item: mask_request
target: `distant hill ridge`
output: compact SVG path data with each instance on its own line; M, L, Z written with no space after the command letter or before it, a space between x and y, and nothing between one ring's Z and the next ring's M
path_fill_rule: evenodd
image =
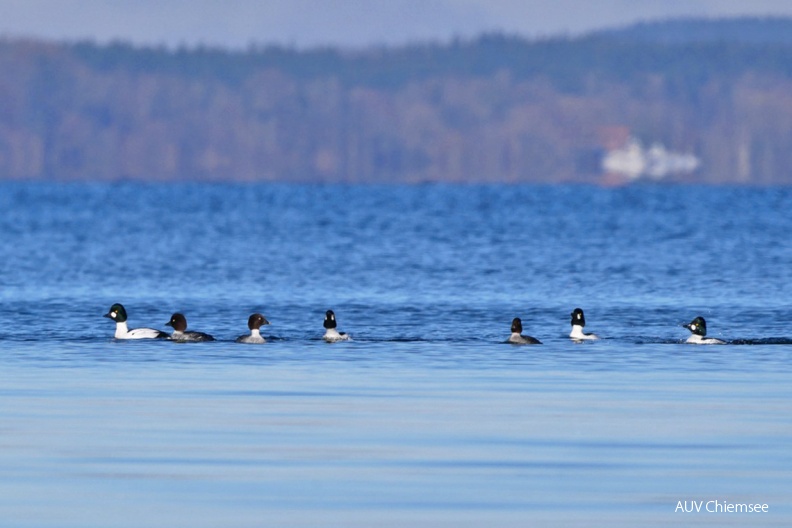
M739 18L696 18L674 19L634 24L623 28L601 31L594 33L607 38L616 38L641 42L681 45L695 43L727 43L731 44L792 46L792 18L770 17L741 17Z
M66 45L71 52L91 67L101 71L122 70L142 72L163 72L197 78L211 77L231 83L240 83L262 69L276 69L300 79L312 79L333 76L346 85L365 85L380 88L399 88L410 81L445 75L480 77L507 70L517 79L545 76L556 82L558 87L575 88L581 78L591 73L616 78L657 71L671 71L676 75L685 75L693 70L694 80L715 72L725 75L757 70L792 76L792 61L787 47L792 46L792 18L739 18L734 19L686 19L637 24L626 28L603 31L580 37L532 40L499 34L484 35L476 39L456 41L447 45L429 44L364 49L354 52L325 48L301 51L277 46L254 48L243 52L209 48L170 50L163 48L144 48L118 43L102 46L86 42ZM695 52L680 54L680 47Z
M252 48L244 52L205 48L173 50L116 43L108 45L0 40L0 179L286 181L411 183L418 182L613 182L603 162L607 153L632 144L697 160L693 173L664 175L666 182L792 184L792 37L792 19L748 19L674 20L615 29L578 37L533 40L493 34L449 43L343 51L335 49L296 50L280 47Z

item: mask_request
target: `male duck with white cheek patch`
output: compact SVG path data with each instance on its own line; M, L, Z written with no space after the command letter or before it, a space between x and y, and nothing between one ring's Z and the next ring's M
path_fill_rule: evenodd
M348 340L350 339L349 335L345 333L339 333L337 330L337 324L335 315L332 310L327 310L323 325L326 330L323 339L328 342L334 342Z
M569 335L570 338L576 341L589 340L596 340L600 338L597 335L592 333L584 333L583 329L586 323L584 314L582 308L575 308L571 314L571 321L572 329Z
M140 328L129 330L127 324L127 314L123 305L117 303L112 305L108 313L103 316L114 320L116 324L116 328L114 336L117 339L139 339L162 338L167 338L168 334L159 330L148 328Z
M690 330L692 334L686 341L686 343L695 344L726 344L726 342L716 338L706 338L707 330L705 318L699 316L689 323L681 326Z

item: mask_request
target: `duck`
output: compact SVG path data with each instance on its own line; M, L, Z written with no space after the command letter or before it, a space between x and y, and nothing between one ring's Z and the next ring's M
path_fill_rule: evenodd
M323 324L323 325L326 330L323 339L328 342L336 342L350 339L349 335L345 333L339 333L336 328L337 324L335 315L332 310L327 310Z
M214 337L206 333L194 331L186 331L187 323L185 316L180 313L174 313L171 317L170 321L166 323L166 326L170 326L174 328L174 330L170 337L171 340L181 342L191 342L214 341Z
M694 320L687 324L681 325L689 330L690 330L692 334L686 341L686 343L693 344L726 344L725 341L715 338L706 338L707 328L705 318L698 316Z
M515 344L542 344L539 340L535 338L530 336L526 336L522 335L522 323L520 318L514 318L511 325L511 334L508 340L508 343Z
M253 313L248 320L248 327L250 330L250 334L241 336L235 340L237 343L258 344L266 343L266 341L260 334L260 327L264 325L270 325L269 321L260 313Z
M115 339L122 339L127 340L138 339L167 338L168 334L159 330L148 328L138 328L130 330L127 325L127 314L123 304L115 303L110 308L108 312L102 316L114 320L116 324L115 334L114 335Z
M585 326L585 318L583 310L580 308L575 308L571 314L571 321L572 329L569 335L570 338L577 341L586 340L596 340L600 338L597 335L592 333L584 333L583 329Z

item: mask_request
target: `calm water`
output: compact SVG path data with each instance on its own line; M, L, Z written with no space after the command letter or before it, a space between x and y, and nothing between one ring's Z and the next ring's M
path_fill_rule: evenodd
M0 525L17 527L490 526L788 526L792 524L792 213L791 189L508 187L414 187L57 185L0 184ZM112 339L113 323L102 316L115 301L126 305L131 325L163 328L173 311L185 312L191 329L213 333L218 342L185 344L157 341L119 342ZM673 513L679 500L769 504L768 514ZM699 314L707 319L710 335L731 341L729 345L705 347L681 344L689 332L679 326ZM233 344L254 310L267 315L269 344L258 346ZM606 339L578 345L568 341L569 313L576 305L585 309L588 327ZM321 342L323 313L331 307L354 341L334 344ZM504 345L512 317L522 317L525 332L544 341L541 347Z

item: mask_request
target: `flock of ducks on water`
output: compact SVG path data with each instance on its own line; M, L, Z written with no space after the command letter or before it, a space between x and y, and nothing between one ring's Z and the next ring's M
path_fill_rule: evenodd
M207 333L187 330L187 322L185 316L180 313L174 313L165 325L174 328L171 334L151 328L143 328L129 329L127 323L127 314L123 305L117 303L112 305L109 311L103 316L114 320L116 324L116 330L114 335L115 339L167 339L179 342L195 342L212 341L216 339ZM269 321L260 313L253 313L248 320L249 334L240 336L235 341L239 343L254 344L267 343L260 333L260 328L265 325L270 325ZM351 339L348 334L338 332L335 315L332 310L327 310L324 322L325 333L323 339L329 342L341 341Z
M206 333L194 331L187 331L187 321L182 313L174 313L166 324L174 329L171 335L159 330L148 328L129 329L127 325L127 314L123 305L115 303L104 316L114 320L116 324L115 339L168 339L179 342L215 341L214 337ZM248 320L249 334L239 336L235 341L239 343L256 344L267 343L260 333L260 327L271 324L261 313L253 313ZM691 335L685 342L696 344L726 344L722 340L706 337L706 321L701 317L697 317L691 322L682 326L690 330ZM569 336L572 340L579 341L600 339L596 334L583 332L586 323L582 308L575 308L571 314L572 329ZM335 314L332 310L328 310L325 315L324 324L325 332L322 338L329 343L351 339L348 334L338 332ZM538 339L523 334L522 322L520 318L514 318L511 325L511 335L506 342L519 345L542 344Z
M691 335L686 341L686 343L697 344L726 344L725 341L715 338L706 338L706 322L703 317L699 316L689 323L681 326L691 331ZM585 325L585 317L582 309L576 307L571 314L571 321L572 329L569 336L573 341L596 340L600 338L597 335L592 333L584 333L583 329ZM542 344L539 340L530 336L522 335L522 323L520 318L514 318L512 322L511 331L512 332L508 342L514 344Z

